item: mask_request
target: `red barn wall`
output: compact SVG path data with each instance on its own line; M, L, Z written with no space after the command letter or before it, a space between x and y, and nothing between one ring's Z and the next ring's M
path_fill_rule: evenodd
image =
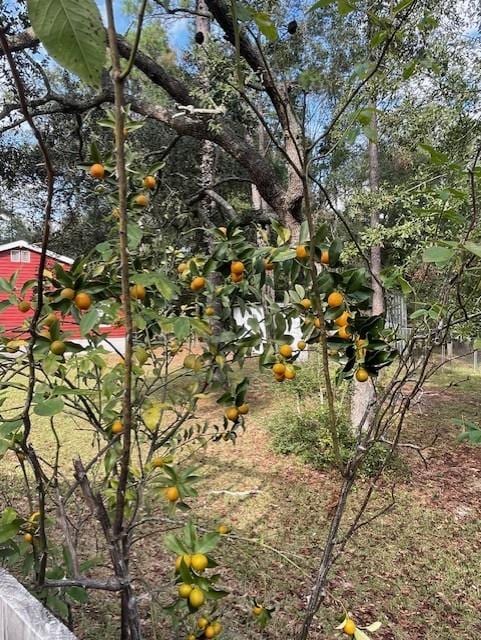
M10 279L14 272L18 272L15 289L18 294L23 284L28 281L37 279L40 260L40 253L19 247L20 251L30 251L30 262L11 262L11 249L0 252L0 278ZM32 315L32 311L25 313L20 312L15 304L10 306L0 312L0 325L11 335L19 336L28 326L28 321ZM82 338L78 326L71 319L62 324L62 329L70 334L68 338ZM123 337L125 333L124 327L115 327L107 326L100 330L112 337ZM69 263L47 256L46 269L50 270L57 261L65 268L69 268ZM9 294L0 292L0 301L7 299ZM31 299L32 292L30 289L25 296L27 300Z

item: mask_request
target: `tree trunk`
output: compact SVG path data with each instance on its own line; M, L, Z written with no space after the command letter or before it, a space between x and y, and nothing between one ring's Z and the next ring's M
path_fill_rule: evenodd
M361 383L354 379L354 386L351 401L351 426L356 431L362 425L362 430L367 430L371 419L369 408L374 398L374 386L370 377L367 382ZM382 263L381 245L373 245L370 252L371 284L373 291L371 312L373 316L384 313L384 294L380 279ZM380 180L379 167L379 150L377 142L370 140L368 146L369 186L371 193L376 193L379 189ZM373 109L370 126L377 141L378 127L375 100L369 105ZM379 224L379 211L373 207L370 222L371 229L375 229Z
M200 189L206 189L214 182L216 152L214 143L209 140L203 140L201 144L200 185ZM199 202L199 217L204 225L211 223L213 211L215 204L210 197L202 197ZM201 33L203 37L203 43L205 44L209 42L211 26L209 18L203 15L196 15L195 24L196 33ZM201 68L201 81L204 89L207 93L210 88L210 82L205 68ZM196 9L199 13L204 14L209 13L205 0L197 0L196 5Z

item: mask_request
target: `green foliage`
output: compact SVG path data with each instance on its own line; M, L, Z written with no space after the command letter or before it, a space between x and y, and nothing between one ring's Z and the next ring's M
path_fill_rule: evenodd
M297 408L290 403L271 416L267 424L272 437L272 445L275 452L282 454L294 454L302 461L320 469L332 466L334 462L331 437L328 425L328 410L326 405L321 405L316 409ZM348 422L338 406L338 425L341 455L344 462L349 459L354 441L349 431Z
M95 86L100 86L101 73L105 65L106 59L106 42L104 29L98 7L94 0L28 0L29 16L35 33L52 57L60 64L77 75L88 84Z

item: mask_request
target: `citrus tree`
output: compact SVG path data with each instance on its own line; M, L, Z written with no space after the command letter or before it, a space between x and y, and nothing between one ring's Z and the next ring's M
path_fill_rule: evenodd
M479 248L465 242L430 248L425 261L439 264L453 260L452 278L440 284L440 304L419 308L420 327L398 357L391 343L395 337L382 315L371 315L372 277L360 246L355 255L344 252L341 239L325 221L313 197L323 193L323 185L311 172L313 142L293 110L290 95L278 88L248 33L253 24L271 42L277 37L272 16L248 6L209 1L208 9L237 49L232 69L237 77L223 88L232 104L236 95L249 104L245 63L260 77L276 110L284 145L273 135L273 142L286 164L287 189L281 188L278 173L229 125L215 105L192 101L182 82L156 66L138 49L147 2L140 2L136 33L130 45L116 35L113 2L106 1L106 31L94 2L72 2L58 12L55 3L29 0L29 13L34 32L53 58L94 87L106 83L113 107L100 123L111 135L111 146L91 146L83 170L85 183L108 213L111 236L67 269L57 265L49 272L45 270L56 177L47 144L30 111L25 88L11 49L16 45L0 30L2 49L8 61L18 102L43 155L47 188L41 262L36 280L17 288L15 277L0 284L7 301L29 316L18 336L6 336L3 342L1 451L16 454L26 486L26 505L12 505L1 514L0 541L4 558L30 575L33 592L67 621L71 602L86 602L92 590L119 593L122 639L141 639L146 615L137 601L135 551L140 541L162 525L176 530L165 537L165 546L172 554L172 576L165 584L148 585L151 595L161 593L175 624L190 640L217 637L222 631L222 598L227 591L219 582L217 545L230 528L222 522L216 531L204 531L185 512L194 501L201 470L189 461L192 450L210 440L235 440L244 429L249 408L249 381L242 367L254 354L280 385L295 379L304 349L320 349L332 445L340 489L304 621L300 621L299 638L307 638L314 615L323 601L329 572L354 533L373 518L363 518L378 479L399 444L405 415L430 371L428 358L463 308L449 295ZM187 234L174 246L149 229L149 211L163 165L148 162L129 145L129 133L143 126L142 116L157 117L184 134L215 142L242 164L264 200L279 211L279 219L243 228L230 216L224 226L203 229L209 250L191 255ZM340 454L336 386L352 379L376 390L355 434L355 445L347 461ZM177 113L139 103L126 92L134 64L158 80L186 109ZM351 522L344 512L361 466L371 449L381 442L387 449L386 457ZM68 414L85 430L92 444L91 456L75 457L70 469L58 429ZM416 3L403 1L394 6L387 29L380 30L378 45L389 46ZM380 625L358 628L346 604L340 630L360 640ZM35 435L45 417L55 445L48 457L37 448ZM125 328L125 349L112 358L107 325ZM241 320L242 312L262 301L265 318ZM201 415L205 397L215 397L219 409L206 420ZM375 68L371 68L334 120L340 119ZM22 407L8 405L9 387L22 391ZM255 601L253 614L262 626L271 613ZM94 531L101 559L94 558L86 539ZM302 339L293 344L293 321L301 322ZM85 344L72 340L73 327L79 328ZM356 121L366 126L366 113L356 113ZM383 380L378 373L390 365L390 377ZM350 13L350 3L338 3L341 12ZM422 339L425 353L421 359L416 348ZM475 178L477 157L468 175ZM332 3L315 3L313 10ZM110 59L106 59L106 32Z

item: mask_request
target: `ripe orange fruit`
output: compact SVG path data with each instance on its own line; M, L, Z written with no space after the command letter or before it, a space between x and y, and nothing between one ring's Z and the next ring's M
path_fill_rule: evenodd
M343 627L343 631L345 634L353 636L356 630L356 625L352 619L347 619Z
M319 317L316 317L314 320L314 326L319 329L321 328L321 321Z
M188 599L191 593L193 588L190 584L182 583L178 586L178 593L179 597Z
M50 346L50 351L56 355L62 355L64 354L66 350L66 346L64 342L60 340L55 340Z
M284 364L282 363L275 363L272 368L273 373L277 375L284 375L286 368Z
M226 535L230 533L231 529L228 525L224 524L220 524L217 528L217 532L222 535Z
M329 307L334 308L338 307L342 305L344 301L344 297L341 292L335 291L328 296L327 302Z
M155 189L157 182L155 177L150 175L146 176L143 180L143 186L149 189Z
M142 301L145 299L146 295L146 288L142 285L138 284L134 284L130 289L130 295L132 299L140 300Z
M194 570L198 572L203 572L207 568L208 564L208 558L204 554L198 553L192 555L191 560L191 565Z
M56 314L52 312L47 315L43 322L43 325L47 327L51 327L57 319L57 318Z
M364 367L359 367L356 372L355 375L357 381L363 383L361 382L366 382L369 378L369 374L366 369L362 368Z
M202 617L198 619L197 624L198 628L202 630L206 628L208 626L209 622L205 617Z
M264 267L266 271L272 271L274 268L274 263L270 262L268 259L264 259Z
M172 486L165 489L165 496L169 502L175 502L179 499L180 495L179 491L176 486Z
M179 571L181 566L182 560L183 560L187 568L189 568L191 563L191 556L186 554L177 557L175 564L176 571Z
M297 345L298 350L302 351L303 350L306 348L306 342L302 340L298 342Z
M140 207L147 207L149 204L149 196L144 194L138 194L134 199L134 204Z
M232 261L230 269L232 274L241 275L245 271L245 267L242 261Z
M351 338L351 334L349 331L347 326L343 326L339 328L338 332L338 336L342 339L347 340Z
M20 312L24 313L28 312L31 308L31 305L29 301L23 300L18 303L17 307Z
M33 542L33 538L32 534L29 533L25 533L23 537L24 541L28 543L32 543Z
M301 260L302 260L306 259L309 255L309 253L307 249L304 245L298 245L296 248L296 257Z
M295 369L291 366L289 366L287 367L284 375L286 379L291 380L295 378L296 377L296 373Z
M236 421L239 415L239 411L238 411L237 407L230 407L225 410L225 415L228 420L232 421Z
M327 250L322 250L320 261L321 263L325 265L329 265L329 251Z
M119 434L123 432L124 428L122 423L121 420L118 419L114 421L111 428L113 434Z
M348 324L350 317L349 313L345 310L339 317L335 319L334 323L338 326L340 327L345 326Z
M194 587L190 593L189 597L189 601L192 607L198 608L204 604L205 600L205 596L203 591L198 587Z
M237 408L240 415L246 415L249 411L250 408L248 403L244 403L237 407Z
M205 310L205 315L211 317L209 316L214 316L216 312L214 307L210 306L207 306Z
M303 308L307 310L311 308L312 304L310 299L306 298L305 298L300 301L301 306L303 306Z
M205 628L204 632L205 638L210 639L214 638L216 634L215 629L213 625L209 625Z
M91 296L87 293L83 292L80 292L75 295L74 302L77 308L81 310L88 310L92 304L92 300Z
M71 288L64 288L60 293L60 297L63 299L73 300L75 296L75 291Z
M239 274L233 273L231 273L231 278L232 282L237 283L241 282L243 279L244 278L243 273Z
M94 163L90 168L90 175L94 178L99 179L103 179L105 175L105 169L103 165L98 163Z
M179 274L183 274L187 269L188 268L188 264L186 262L182 262L178 264L177 270Z
M288 344L284 344L280 346L279 351L279 352L283 357L288 358L292 357L293 351L292 347Z
M254 606L252 610L253 615L257 616L261 615L264 610L265 609L261 606Z
M192 291L197 292L201 290L205 287L206 283L206 279L204 277L198 276L193 279L191 283L190 287Z

